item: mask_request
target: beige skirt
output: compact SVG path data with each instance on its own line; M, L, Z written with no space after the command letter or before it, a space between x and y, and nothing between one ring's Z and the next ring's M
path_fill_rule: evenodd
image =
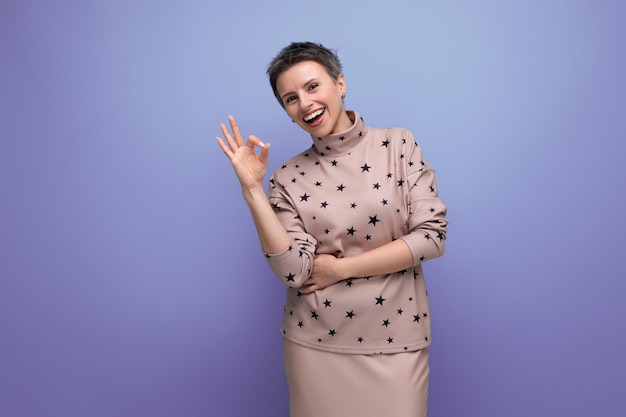
M283 344L284 361L289 391L291 417L379 417L383 416L404 417L426 417L427 413L428 383L429 369L427 349L411 352L375 355L341 354L306 348L284 339Z

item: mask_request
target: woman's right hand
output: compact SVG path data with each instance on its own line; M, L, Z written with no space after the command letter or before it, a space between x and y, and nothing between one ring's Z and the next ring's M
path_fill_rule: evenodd
M263 187L262 183L266 173L268 162L268 158L270 143L264 144L260 139L253 135L248 136L247 144L245 143L233 116L229 116L229 122L232 132L232 136L226 126L222 123L221 128L225 141L221 138L217 136L217 141L224 154L228 157L243 188L248 190L259 187ZM258 156L255 151L255 146L261 147L261 151Z

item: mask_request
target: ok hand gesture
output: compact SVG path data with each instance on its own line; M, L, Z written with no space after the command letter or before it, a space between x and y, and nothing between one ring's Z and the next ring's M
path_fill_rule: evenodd
M217 142L224 153L229 159L241 184L242 188L248 190L259 187L263 187L262 182L266 173L268 162L268 158L270 143L264 144L260 139L253 135L248 136L247 144L245 144L234 117L229 116L229 122L232 132L232 136L226 126L222 123L221 128L225 141L221 138L217 136ZM261 147L261 151L258 156L255 151L255 146Z

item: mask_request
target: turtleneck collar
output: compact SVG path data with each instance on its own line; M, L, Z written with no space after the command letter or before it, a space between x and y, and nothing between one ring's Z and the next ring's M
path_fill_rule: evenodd
M348 130L322 137L318 137L311 135L313 141L313 145L317 152L324 156L336 156L346 154L355 146L359 140L365 133L366 127L362 118L356 111L350 110L346 110L348 116L353 123L353 124Z

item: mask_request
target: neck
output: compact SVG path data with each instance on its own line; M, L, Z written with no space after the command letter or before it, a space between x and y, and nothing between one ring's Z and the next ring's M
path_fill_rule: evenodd
M342 132L348 130L354 124L354 120L351 119L348 113L344 110L343 110L340 116L337 124L335 130L330 134Z

